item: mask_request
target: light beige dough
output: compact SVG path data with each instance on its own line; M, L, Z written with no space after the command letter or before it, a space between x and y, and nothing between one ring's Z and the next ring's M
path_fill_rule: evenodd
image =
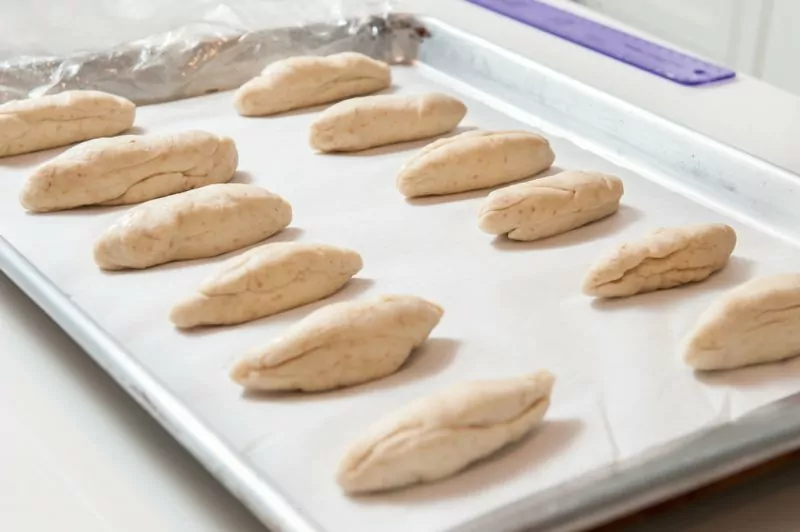
M285 334L265 347L256 349L235 364L231 372L232 379L247 389L267 391L295 390L306 391L320 391L358 384L387 376L398 370L413 350L424 342L444 314L439 306L414 296L392 295L369 301L357 301L332 304L314 312L287 330Z
M227 182L234 176L238 160L236 147L232 139L201 131L185 131L177 133L161 133L138 136L128 135L91 140L69 149L37 169L24 184L20 197L21 204L29 211L38 212L54 211L89 205L114 205L138 203L211 184Z
M495 235L506 235L512 240L533 241L563 233L611 215L617 211L624 189L622 181L614 176L593 172L567 171L551 176L494 190L482 204L478 216L478 226L485 232Z
M346 493L353 494L381 491L439 479L453 475L477 460L490 455L505 446L520 439L540 423L549 407L554 378L547 370L522 377L500 380L471 382L458 385L437 394L415 401L376 424L352 445L339 466L337 480Z
M416 95L378 95L355 98L338 103L325 110L312 124L310 134L310 146L322 152L344 152L357 151L380 146L442 135L454 129L466 114L466 106L454 97L438 93L428 93Z
M189 328L204 325L219 325L240 323L271 315L327 297L342 288L362 267L362 258L354 251L327 245L286 242L261 245L223 263L219 271L202 283L197 294L191 296L174 306L170 315L171 321L180 328Z
M701 281L725 266L736 244L736 234L732 227L722 224L704 224L682 227L657 229L638 241L626 243L591 267L584 280L583 287L584 294L599 297L623 297L645 292L670 288L689 283Z
M397 188L405 197L451 194L495 186L535 175L549 168L554 161L555 156L547 140L540 135L523 131L469 131L458 135L438 140L424 147L402 167L396 179Z
M684 362L696 370L712 370L729 369L781 360L800 354L800 274L786 274L757 278L737 287L722 296L703 313L684 345L683 356Z
M23 100L16 100L0 105L0 157L15 155L58 147L90 139L116 135L132 127L135 116L135 105L127 99L103 92L87 90L77 90Z
M247 82L236 91L234 105L239 114L246 116L264 116L341 100L352 97L371 93L387 88L391 83L391 71L386 63L372 59L365 55L353 52L344 52L323 57L294 57L278 61L266 67L259 76Z
M196 259L215 256L257 243L280 231L290 223L292 218L292 208L282 197L256 186L241 184L216 184L150 201L133 208L116 221L94 244L94 259L99 267L106 270L141 269L173 261Z

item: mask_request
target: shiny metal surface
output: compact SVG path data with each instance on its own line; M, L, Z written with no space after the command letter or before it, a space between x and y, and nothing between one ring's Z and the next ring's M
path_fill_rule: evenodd
M235 496L243 502L258 518L274 531L317 532L321 530L290 506L280 494L254 471L215 434L204 425L156 379L141 366L133 357L11 245L0 236L0 268L17 286L41 308L152 416Z
M385 17L375 16L364 19L346 19L338 22L246 32L235 28L193 24L101 52L78 53L67 57L22 57L0 62L0 102L78 89L96 89L123 96L139 104L168 101L235 88L256 75L269 63L293 55L303 54L322 55L348 50L354 50L391 63L401 63L414 58L419 40L424 36L424 30L410 17L398 15Z

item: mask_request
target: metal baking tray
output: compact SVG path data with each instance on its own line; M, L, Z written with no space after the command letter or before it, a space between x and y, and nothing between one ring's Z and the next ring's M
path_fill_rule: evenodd
M792 250L800 243L800 213L796 207L800 186L797 176L669 122L434 19L417 19L430 35L419 45L417 61L408 77L431 80L484 104L497 113L563 138L583 150L707 208L730 217ZM637 456L620 459L548 489L528 493L457 526L452 530L572 530L600 523L738 471L800 446L800 395L788 395L731 422L693 433ZM322 526L283 486L271 479L271 472L255 468L247 453L231 444L229 434L214 429L193 403L185 401L172 389L177 370L158 375L100 324L109 317L87 313L72 292L52 279L53 264L42 268L4 238L0 240L0 268L204 466L271 529L298 532L319 532L336 528ZM35 155L25 163L1 166L10 174L42 159ZM364 157L352 156L332 166L364 164ZM16 208L14 198L4 198L2 209ZM165 106L186 106L186 100ZM70 257L61 257L61 264L70 264ZM432 205L425 216L435 216Z

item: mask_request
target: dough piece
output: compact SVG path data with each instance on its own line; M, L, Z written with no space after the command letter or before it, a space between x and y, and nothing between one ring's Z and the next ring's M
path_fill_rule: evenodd
M66 145L90 139L115 135L127 130L133 125L135 114L135 105L127 99L99 91L77 90L29 99L12 101L0 106L0 157L32 152Z
M553 163L555 156L547 140L540 135L523 131L469 131L452 137L440 139L426 146L407 162L397 175L397 188L406 197L450 194L500 185L534 175L549 168Z
M99 267L106 270L141 269L173 261L195 259L215 256L251 245L269 237L286 227L292 220L292 208L283 198L259 187L243 184L215 184L148 202L133 208L115 222L94 245L94 259Z
M341 487L349 494L372 492L401 487L421 482L429 482L455 474L477 460L487 456L507 445L519 440L539 423L549 407L554 378L548 371L541 371L531 375L510 379L464 383L434 395L415 401L376 424L350 448L339 467L337 479Z
M490 234L499 235L507 234L511 240L532 241L560 234L608 216L617 211L624 191L622 181L614 176L591 172L567 171L556 175L510 186L491 192L481 207L478 216L480 229Z
M178 133L167 133L138 136L128 135L91 140L69 149L37 169L25 183L19 200L28 211L41 212L67 209L88 205L116 205L137 203L215 183L227 182L233 177L238 159L236 147L232 139L201 131L187 131Z
M292 327L282 336L266 347L253 351L235 365L231 373L232 379L248 389L270 391L290 390L319 391L358 384L387 376L398 370L413 350L423 342L438 323L444 312L439 306L417 297L394 295L371 301L360 301L331 304L313 313Z
M609 256L599 261L590 269L583 283L583 294L600 297L624 297L640 293L675 287L680 285L703 280L725 266L736 244L736 232L725 224L705 224L675 228L661 228L652 232L639 241L625 243Z
M448 132L455 128L468 111L462 102L450 96L437 93L427 93L413 96L393 95L377 95L350 99L331 106L320 115L311 126L310 145L321 152L346 152L363 150L374 147L437 136Z
M218 273L203 282L198 293L179 303L172 309L170 320L179 327L188 328L203 325L216 325L240 323L271 315L327 297L342 288L362 267L362 258L355 251L324 245L282 242L263 245L248 251L225 262Z
M234 105L238 113L245 116L263 116L340 100L381 90L391 86L391 70L386 63L372 59L365 55L353 52L345 52L324 57L294 57L276 62L266 67L259 76L242 85L235 94Z
M788 274L757 278L735 288L727 293L708 308L700 318L694 330L688 337L683 353L684 362L696 370L730 369L750 365L777 361L800 354L800 274Z

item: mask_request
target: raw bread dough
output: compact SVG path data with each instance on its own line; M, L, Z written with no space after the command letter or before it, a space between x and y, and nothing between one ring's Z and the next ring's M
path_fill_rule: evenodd
M323 112L311 126L310 145L321 152L342 152L357 151L384 145L432 137L446 133L456 127L466 114L466 106L456 98L438 93L427 93L413 96L393 95L378 95L355 98L335 104Z
M645 292L675 287L683 284L700 281L724 267L736 244L736 234L732 227L722 224L705 224L675 228L661 228L652 232L639 241L625 243L610 255L593 265L584 280L583 291L586 295L601 297L623 297Z
M610 215L617 211L624 191L622 181L614 176L593 172L567 171L556 175L510 186L494 191L487 197L479 211L479 227L487 233L497 235L507 234L511 240L531 241L556 235L582 226Z
M292 221L292 209L288 202L279 196L259 187L243 184L216 184L150 201L133 208L116 221L99 239L94 245L94 260L104 270L141 269L173 261L211 257L242 248L266 239L284 228Z
M684 346L683 359L690 367L699 370L727 369L781 360L800 354L800 274L787 274L757 278L731 290L713 304L704 312Z
M407 162L400 171L396 180L398 190L407 197L450 194L500 185L534 175L549 168L553 163L555 156L547 140L540 135L523 131L469 131L462 134L438 140L426 146Z
M263 116L340 100L350 97L372 93L389 87L391 83L391 71L386 63L372 59L365 55L353 52L344 52L324 57L293 57L273 63L265 68L260 75L241 86L235 94L234 105L239 114L247 116Z
M198 293L177 304L172 310L170 320L179 327L188 328L203 325L215 325L240 323L271 315L327 297L340 289L362 268L362 258L354 251L327 245L282 242L262 245L230 259L221 265L220 271L203 282Z
M438 394L415 401L370 428L365 435L354 443L340 464L336 480L347 493L363 493L391 489L421 482L428 482L452 475L477 460L493 453L505 446L520 439L539 423L549 407L554 378L548 371L541 371L528 376L501 380L472 382L458 385Z
M392 295L369 301L359 301L331 304L311 314L293 326L282 336L264 348L254 350L234 366L231 373L232 379L248 389L271 391L288 390L319 391L357 384L387 376L398 370L414 348L423 343L444 313L440 307L423 299L412 296Z
M135 105L127 99L99 91L78 90L24 100L11 101L0 106L0 157L32 152L61 146L89 139L116 135L128 129L133 125L135 114Z
M30 211L41 212L67 209L88 205L113 205L137 203L215 183L227 182L233 177L238 160L236 147L232 139L201 131L186 131L177 133L163 133L138 136L128 135L91 140L69 149L37 169L27 180L20 196L21 204Z

